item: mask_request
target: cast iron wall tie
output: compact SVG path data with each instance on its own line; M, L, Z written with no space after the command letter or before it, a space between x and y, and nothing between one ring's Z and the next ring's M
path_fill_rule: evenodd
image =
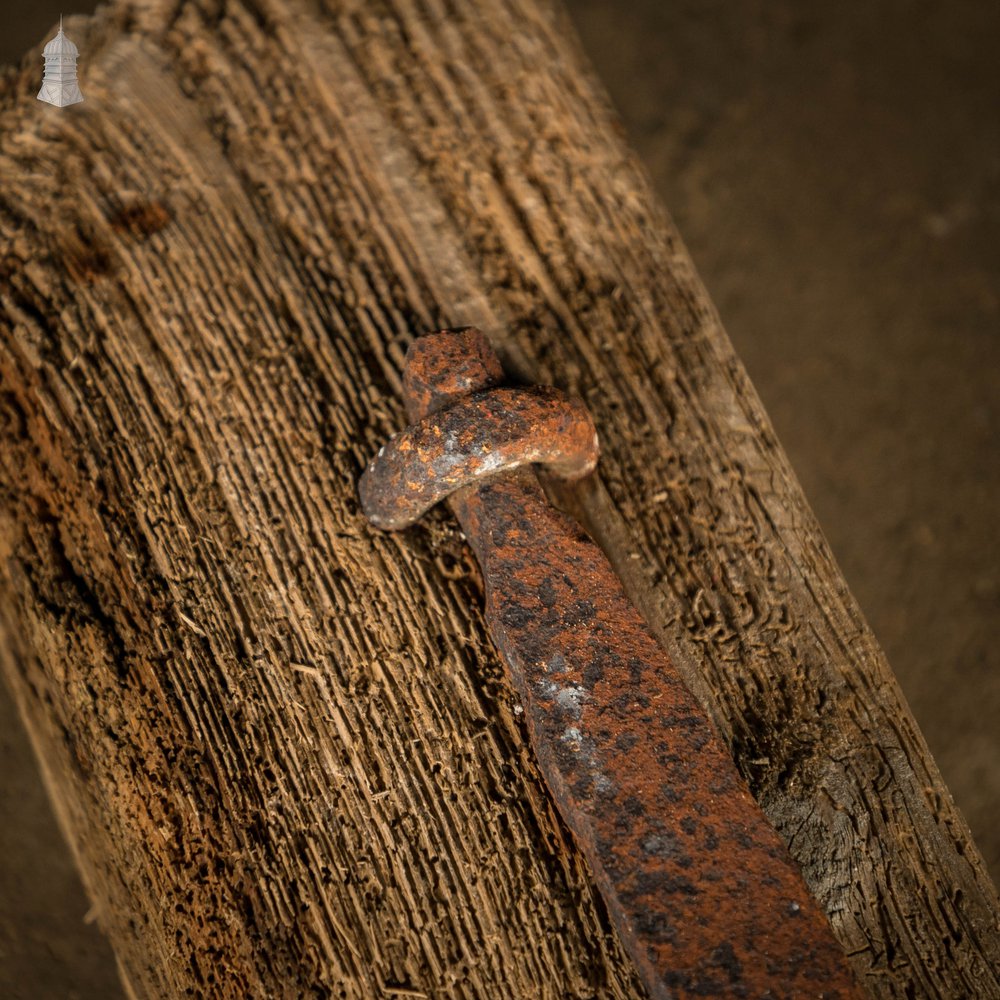
M721 739L624 591L607 559L576 523L549 504L531 467L535 462L568 479L585 475L596 467L599 443L586 407L553 388L500 388L504 371L484 335L472 328L436 332L415 340L406 357L403 394L412 425L392 438L360 479L359 491L364 511L375 526L403 529L446 496L483 568L488 623L522 700L537 761L561 814L582 848L614 922L653 1000L679 997L857 998L863 996L823 914L778 835L755 803Z

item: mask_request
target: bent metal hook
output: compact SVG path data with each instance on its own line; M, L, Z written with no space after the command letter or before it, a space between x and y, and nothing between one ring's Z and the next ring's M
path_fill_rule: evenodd
M418 338L407 353L403 393L412 425L392 438L362 476L358 489L365 513L376 526L400 530L446 496L483 569L488 623L523 703L535 755L559 811L584 853L616 927L653 1000L684 997L855 998L863 996L822 912L781 840L751 796L724 744L637 610L632 606L607 559L576 523L549 504L530 465L537 462L565 478L581 477L596 468L598 448L594 426L585 406L552 388L502 389L503 369L485 337L473 328L440 331Z

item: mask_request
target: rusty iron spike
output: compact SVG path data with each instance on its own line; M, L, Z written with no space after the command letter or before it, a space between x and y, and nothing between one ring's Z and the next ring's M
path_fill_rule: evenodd
M619 934L653 1000L703 997L847 1000L863 996L827 921L779 837L751 796L722 740L633 605L606 558L576 523L549 504L529 463L542 463L561 475L583 476L596 465L597 439L585 408L553 389L523 391L498 389L504 373L488 342L477 329L442 330L417 339L408 352L404 373L404 396L412 426L394 437L365 472L358 487L364 511L375 525L404 528L445 495L481 563L486 590L486 617L523 703L536 758L561 815L582 849Z

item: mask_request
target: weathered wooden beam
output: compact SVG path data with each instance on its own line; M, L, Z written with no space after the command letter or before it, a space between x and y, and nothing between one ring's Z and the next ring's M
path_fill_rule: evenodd
M161 2L119 3L66 25L78 46L85 103L66 110L38 105L36 72L5 80L0 128L0 427L3 662L100 917L136 996L627 997L639 985L540 781L502 668L483 628L477 572L453 522L442 512L398 538L370 529L357 509L356 480L374 449L405 422L398 392L402 352L417 331L470 323L486 329L511 369L583 396L603 436L600 481L563 497L599 540L721 731L764 809L785 838L873 996L1000 996L997 896L880 652L845 586L758 401L678 240L580 57L564 15L543 2Z

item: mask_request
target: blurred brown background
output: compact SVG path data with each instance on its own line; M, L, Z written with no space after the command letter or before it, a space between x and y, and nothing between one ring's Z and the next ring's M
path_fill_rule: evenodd
M571 0L569 6L582 38L681 233L768 410L859 603L884 647L949 785L994 873L1000 879L1000 663L994 626L1000 593L996 517L1000 488L1000 113L1000 4L971 0L846 0L838 4L766 0ZM120 995L110 951L85 916L88 906L49 809L27 743L5 689L0 688L0 997L111 1000ZM61 10L52 0L0 0L0 63L13 63L49 37ZM80 79L86 96L86 52L80 52Z

